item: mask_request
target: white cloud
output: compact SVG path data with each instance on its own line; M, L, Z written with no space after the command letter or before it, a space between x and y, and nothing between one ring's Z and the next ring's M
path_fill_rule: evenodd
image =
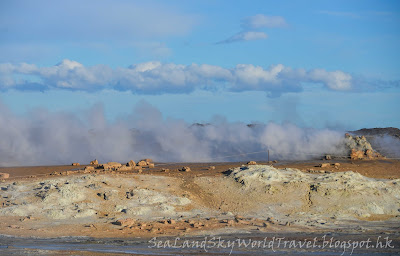
M287 25L287 24L284 18L280 16L269 16L261 14L257 14L257 15L245 18L242 22L242 27L245 29L249 29L270 28L274 28L283 27Z
M261 31L256 31L265 28L274 28L283 27L287 25L287 24L284 18L280 16L269 16L260 14L256 14L258 15L248 17L242 20L242 31L228 38L216 43L218 44L222 44L238 42L243 41L249 41L265 39L268 37L266 33Z
M277 95L287 92L294 92L301 91L305 83L321 84L325 87L332 90L348 90L352 88L353 79L351 75L342 71L329 71L322 69L305 70L286 67L282 64L274 65L266 69L262 67L249 64L239 64L230 69L214 65L202 64L181 65L172 63L148 62L135 64L128 67L120 67L113 69L105 65L85 66L78 62L69 60L64 60L57 65L48 67L39 67L35 65L23 63L19 65L7 64L0 64L0 89L6 90L12 88L49 89L56 88L88 91L108 89L114 89L144 94L181 93L189 93L195 90L219 90L242 91L260 91L271 92Z
M329 88L333 90L348 90L351 88L352 84L352 76L349 74L345 73L342 71L337 71L329 72L325 70L321 69L317 69L310 71L308 75L311 81L316 82L320 82L324 84Z
M238 33L227 39L219 42L217 44L231 43L235 42L244 41L251 41L256 40L265 39L268 37L266 33L262 32L253 31L250 31L246 32L242 32Z

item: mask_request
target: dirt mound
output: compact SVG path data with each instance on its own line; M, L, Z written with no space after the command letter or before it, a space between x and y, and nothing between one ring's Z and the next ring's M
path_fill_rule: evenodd
M13 204L6 207L0 208L0 216L33 216L37 218L45 216L51 219L76 219L93 216L118 216L147 218L182 215L186 212L176 209L192 202L187 198L178 196L171 194L166 191L155 191L144 186L143 182L139 182L135 179L128 179L115 178L110 176L90 174L71 177L61 177L54 179L46 179L39 182L24 182L12 183L2 187L2 196L7 198ZM160 177L151 179L154 181L159 180L164 178Z
M245 166L233 169L230 176L242 185L245 190L265 191L263 192L270 195L269 201L277 203L281 205L273 210L284 214L300 215L306 213L310 214L333 217L349 217L365 218L375 215L389 215L393 216L397 215L400 208L400 179L396 180L382 180L368 178L352 171L320 174L315 174L305 173L295 169L277 169L271 166L256 165L254 166ZM262 214L265 209L260 209L258 214ZM296 202L292 202L294 198Z

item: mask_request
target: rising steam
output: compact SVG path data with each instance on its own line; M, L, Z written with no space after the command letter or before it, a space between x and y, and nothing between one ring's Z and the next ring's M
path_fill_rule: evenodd
M231 123L221 118L216 118L208 125L195 125L189 124L184 121L170 118L165 119L157 109L145 102L141 102L135 108L131 114L112 123L106 122L102 106L94 106L88 111L83 119L75 115L62 112L55 113L44 110L36 110L23 117L17 116L10 111L6 106L0 104L0 166L69 164L73 162L87 163L96 158L101 162L112 161L126 162L131 159L136 160L146 157L152 158L158 162L181 162L266 160L266 153L239 155L270 149L271 159L307 159L328 153L339 155L343 154L342 141L343 133L331 130L304 129L291 124L279 124L273 123L253 125L249 126L243 123Z

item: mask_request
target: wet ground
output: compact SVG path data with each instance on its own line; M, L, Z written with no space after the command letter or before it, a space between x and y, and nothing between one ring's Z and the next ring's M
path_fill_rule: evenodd
M123 239L125 240L111 238L103 239L96 239L85 237L70 237L51 239L45 239L4 237L0 237L0 250L3 255L394 255L400 253L400 239L399 234L373 233L367 234L319 233L256 233L252 234L221 235L198 237L156 237L145 239L141 238Z

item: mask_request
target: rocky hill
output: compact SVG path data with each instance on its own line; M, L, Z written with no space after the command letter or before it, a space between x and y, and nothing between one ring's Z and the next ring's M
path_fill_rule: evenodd
M367 136L378 136L389 135L400 139L400 129L393 127L389 127L385 128L365 128L358 130L354 131L350 131L350 133L362 136L362 135Z
M374 149L381 154L390 158L400 158L400 129L392 127L388 127L386 128L366 128L354 131L348 132L354 135L361 136L365 136L371 144Z

